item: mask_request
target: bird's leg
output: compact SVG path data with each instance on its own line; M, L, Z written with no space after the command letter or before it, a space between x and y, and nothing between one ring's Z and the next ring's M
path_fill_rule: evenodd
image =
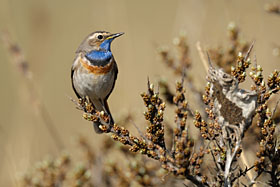
M104 111L109 117L109 124L113 124L114 122L114 121L111 114L106 100L99 99L100 103L101 101L102 107Z

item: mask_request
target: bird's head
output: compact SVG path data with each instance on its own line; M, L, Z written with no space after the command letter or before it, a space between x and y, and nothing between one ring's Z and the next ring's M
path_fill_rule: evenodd
M78 53L81 52L88 53L92 51L111 51L111 42L116 38L124 34L123 32L112 34L108 32L104 31L96 31L87 36L81 44L76 52Z

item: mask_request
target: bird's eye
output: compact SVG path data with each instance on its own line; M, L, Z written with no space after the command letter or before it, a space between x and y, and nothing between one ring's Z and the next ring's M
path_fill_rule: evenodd
M103 39L103 36L102 35L98 35L97 37L99 40Z

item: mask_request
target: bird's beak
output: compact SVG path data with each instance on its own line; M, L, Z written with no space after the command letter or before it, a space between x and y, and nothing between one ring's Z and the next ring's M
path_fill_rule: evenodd
M106 39L106 40L110 39L114 39L124 34L124 32L119 32L121 33L117 33L109 35Z

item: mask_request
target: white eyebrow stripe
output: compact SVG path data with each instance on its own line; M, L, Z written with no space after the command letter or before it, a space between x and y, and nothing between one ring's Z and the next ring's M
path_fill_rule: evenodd
M95 34L89 37L89 39L92 39L96 37L96 32Z
M90 40L96 38L96 35L99 35L101 33L94 33L93 35L89 37Z

